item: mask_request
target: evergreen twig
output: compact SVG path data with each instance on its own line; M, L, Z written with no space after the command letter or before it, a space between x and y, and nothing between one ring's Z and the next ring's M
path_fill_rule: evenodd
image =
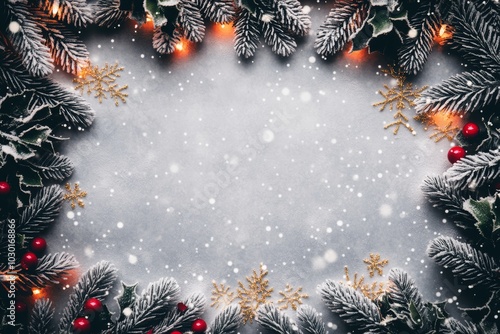
M29 334L49 334L54 333L52 326L52 321L54 314L54 310L52 307L52 302L45 298L36 300L33 308L29 325Z
M257 322L264 328L271 333L276 334L299 334L300 332L297 326L291 319L291 318L284 313L278 310L275 305L271 304L264 304L258 309Z
M72 333L72 323L82 310L86 300L93 298L104 299L108 294L116 278L116 270L112 264L106 261L102 261L91 267L85 274L83 274L80 278L77 284L74 288L74 292L70 296L67 306L62 313L59 325L59 333Z
M302 305L299 309L297 313L298 319L303 331L307 334L326 334L326 330L325 325L321 317L314 308L308 305Z
M478 188L489 182L491 182L499 177L500 177L500 153L499 148L488 152L480 152L475 155L469 155L461 159L450 168L447 171L444 175L446 179L451 181L456 187L474 189Z
M34 272L26 272L19 271L22 273L19 277L19 286L26 290L26 289L39 288L43 288L51 284L58 284L65 276L69 275L69 271L78 267L78 263L74 255L63 252L60 253L56 253L45 255L38 260L38 264Z
M156 333L168 333L173 330L187 329L191 322L200 317L203 312L206 302L206 297L202 294L197 293L188 297L183 303L188 306L188 309L183 313L178 312L176 309L172 310L166 314L162 321L154 327L153 332Z
M479 286L486 289L500 289L500 279L498 273L500 273L500 268L493 258L483 252L479 251L467 244L448 237L439 237L431 241L427 249L427 254L439 264L451 270L453 274L464 282L472 285Z
M209 330L209 334L235 334L242 322L243 318L242 318L240 306L236 304L237 305L231 305L227 307L221 312L217 315L214 321L211 325Z

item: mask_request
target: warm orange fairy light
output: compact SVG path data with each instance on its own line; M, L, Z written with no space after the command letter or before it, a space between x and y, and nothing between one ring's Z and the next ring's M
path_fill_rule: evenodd
M462 118L458 115L450 113L437 113L432 116L433 123L439 128L442 128L447 127L451 122L451 126L455 127L459 127L462 121Z
M55 1L53 6L52 7L52 14L55 15L57 14L59 10L59 6L58 1Z
M351 60L356 61L360 61L365 60L368 54L368 50L366 48L364 49L345 53L346 57Z
M150 14L147 14L146 17L146 22L150 22L154 20L153 19Z
M444 24L442 24L435 38L435 41L440 44L443 45L445 44L447 40L451 39L453 36L453 29L450 25Z
M36 296L41 294L42 291L39 289L36 288L32 290L33 295L36 297Z
M175 45L176 50L181 51L183 51L184 47L184 43L181 41L179 42Z
M234 35L234 29L232 25L230 24L214 24L213 26L213 30L215 34L218 38L232 38Z

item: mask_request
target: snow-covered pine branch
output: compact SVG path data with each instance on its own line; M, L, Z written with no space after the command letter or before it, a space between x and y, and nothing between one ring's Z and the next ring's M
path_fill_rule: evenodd
M424 181L422 188L423 192L431 204L447 213L449 216L453 217L455 223L462 228L474 228L473 225L476 221L469 211L463 209L463 204L465 201L464 195L468 194L468 190L462 190L441 176L428 176Z
M49 48L45 45L41 29L37 24L30 11L30 9L26 4L21 2L13 3L10 1L2 1L0 4L0 35L8 39L16 54L21 58L23 66L35 77L41 77L46 76L52 72L54 67L51 60ZM16 22L18 25L10 25L11 22ZM12 29L13 26L17 29Z
M52 307L52 302L47 299L43 298L35 301L30 320L29 325L29 334L49 334L54 333L52 326L52 321L54 313L54 309Z
M455 187L468 188L473 190L482 186L500 177L500 151L498 148L487 152L480 152L474 155L468 155L457 162L445 172L444 177L453 183Z
M234 23L235 29L235 42L234 47L238 56L246 58L252 57L255 53L257 49L259 41L259 24L256 18L252 14L251 12L242 9L238 9L237 13L237 17Z
M53 180L62 181L67 178L71 175L74 169L74 165L69 158L63 155L51 153L47 152L47 153L35 160L27 160L27 162L31 167L39 172L43 178Z
M51 15L51 16L59 21L62 21L77 28L83 28L92 23L92 11L90 6L87 2L87 0L31 0L36 4Z
M240 306L237 304L233 305L230 305L218 314L209 329L208 334L233 334L237 333L238 329L242 322L242 318Z
M262 26L264 38L265 42L271 47L273 52L281 56L286 57L290 55L295 52L297 45L293 37L277 22L273 20L268 21L262 21Z
M305 334L326 334L326 328L322 318L315 309L308 305L302 305L298 310L297 314L300 325L302 329Z
M445 322L446 328L443 333L446 334L479 334L483 332L474 324L470 322L466 321L462 323L453 318L450 318Z
M332 280L328 280L318 288L324 302L331 311L339 315L348 325L357 330L377 334L384 334L389 332L381 322L381 316L376 304L359 292L347 285Z
M188 329L190 325L193 321L201 316L204 311L206 303L206 299L204 295L199 293L196 293L191 295L185 300L182 302L188 307L186 311L182 313L177 311L175 308L169 311L159 323L153 328L153 332L158 334L165 333L169 333L173 330L177 330Z
M410 25L414 30L415 28L416 36L412 37L406 36L403 39L403 44L398 51L398 59L400 67L407 73L411 73L416 74L423 69L423 67L432 49L434 43L434 39L439 30L440 20L439 14L436 9L435 2L433 1L428 1L419 5L417 10L410 18Z
M257 317L257 321L264 329L270 333L275 334L299 334L301 333L297 326L289 316L277 309L275 305L269 303L261 306L258 310Z
M201 9L191 0L180 0L181 8L178 15L178 21L184 32L185 37L190 41L195 42L201 42L205 35L205 28L204 21L202 16Z
M369 1L361 0L340 0L335 2L324 23L319 27L314 45L317 53L323 56L330 56L342 50L350 39L364 26L369 15L371 6Z
M417 113L423 113L430 112L435 113L440 112L463 113L479 111L486 106L490 104L500 103L500 74L494 74L484 70L473 72L464 72L445 80L440 84L430 88L423 92L420 97L415 101Z
M496 290L500 289L500 277L499 279L500 268L493 258L483 252L479 251L467 244L448 237L438 237L430 242L427 249L427 254L439 264L452 271L455 276L465 283L487 289Z
M198 3L204 15L214 22L221 23L230 23L234 19L235 13L235 8L233 0L197 0Z
M138 299L134 303L131 308L133 313L117 323L113 332L116 334L133 333L140 333L146 331L160 321L168 310L169 307L173 306L179 295L180 289L176 281L172 278L162 278L154 283L150 283L146 289Z
M57 284L68 275L70 270L78 267L78 263L74 255L63 252L59 253L55 253L46 255L39 259L36 269L32 272L23 272L19 277L18 289L22 288L24 290L35 288L43 288L51 284Z
M122 23L128 18L130 17L130 11L120 10L120 0L99 0L92 5L94 21L98 26L107 28L116 27Z
M85 302L87 299L92 298L104 299L108 294L116 279L116 270L112 264L106 261L102 261L91 267L85 274L83 274L80 278L77 284L74 288L74 292L70 295L68 303L66 307L62 313L59 325L59 333L72 333L72 324L82 310Z
M500 30L498 30L498 16L494 20L497 24L496 26L491 24L492 21L484 17L472 1L464 0L458 0L453 2L450 15L452 24L456 30L453 36L453 43L456 49L464 58L467 61L473 65L485 71L500 74Z

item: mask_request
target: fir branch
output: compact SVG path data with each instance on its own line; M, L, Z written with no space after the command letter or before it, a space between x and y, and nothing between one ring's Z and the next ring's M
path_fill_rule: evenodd
M491 25L489 21L484 18L471 0L456 0L452 6L451 11L451 21L456 30L453 36L453 43L455 47L464 58L468 62L487 72L493 72L500 73L500 32Z
M257 322L269 332L275 334L296 334L300 333L300 332L297 326L285 313L281 312L277 309L275 305L271 304L264 304L258 309Z
M40 158L35 160L31 159L27 161L31 167L39 172L46 179L50 179L59 181L63 181L63 180L71 175L74 169L73 164L68 157L62 155L50 153L47 153Z
M500 153L499 148L488 152L480 152L475 155L469 155L461 159L445 172L444 176L458 187L463 188L467 187L470 189L476 189L500 177Z
M77 74L81 67L89 61L89 55L86 46L77 36L74 32L56 21L47 18L40 22L40 25L50 48L51 55L57 65L61 66L67 73Z
M94 21L98 26L103 27L109 28L118 26L126 19L130 16L130 12L122 10L120 10L120 0L98 0L93 6L93 13Z
M264 34L264 39L267 44L272 47L272 51L283 57L290 56L296 49L297 45L294 39L278 24L273 20L268 21L270 22L262 21L263 32Z
M35 301L33 309L31 313L31 317L29 325L29 334L49 334L54 333L51 323L53 318L54 313L54 309L52 307L52 302L48 299L43 298Z
M337 314L349 325L354 329L361 332L363 331L373 333L388 333L388 330L381 323L381 317L377 306L369 299L362 294L351 287L332 280L328 280L318 288L323 300L331 311Z
M422 93L421 97L415 101L417 113L422 113L429 112L436 113L441 112L464 113L478 111L490 104L500 103L500 76L496 76L487 71L481 70L476 72L464 72L454 76L444 81L439 85L428 89Z
M219 23L229 23L234 20L235 13L234 2L231 0L197 0L199 5L201 8L204 15L208 17L211 21Z
M412 319L412 306L415 311L417 311L419 319L423 319L425 321L419 326L425 329L429 329L425 320L427 320L426 314L427 312L425 308L422 296L416 287L414 281L409 277L407 273L399 269L392 269L389 274L389 280L390 282L388 295L390 307L398 316L401 315L405 316L409 319Z
M34 78L28 73L24 69L19 61L12 57L3 57L4 62L0 62L0 83L3 82L11 94L21 94L28 90L34 92L33 97L28 107L28 111L32 111L40 107L45 106L53 108L53 111L58 113L71 125L79 127L87 127L92 124L94 117L94 112L86 101L80 96L70 92L49 78Z
M189 328L190 324L195 320L201 316L204 310L206 302L206 299L204 295L199 293L197 293L188 297L183 303L188 306L188 309L183 313L178 312L176 309L169 311L163 320L159 324L154 327L153 332L156 333L168 333L175 329L180 329Z
M50 284L58 284L65 276L69 275L69 271L78 267L78 263L74 255L63 252L59 253L49 254L44 256L38 260L38 264L34 272L27 272L19 276L20 281L23 286L30 289L35 288L43 288Z
M24 234L27 240L31 240L34 236L38 235L48 227L58 215L63 202L63 193L60 187L56 185L45 187L43 187L31 201L22 213L17 223L16 233L20 234Z
M89 269L85 274L81 276L79 281L74 288L74 292L70 295L68 304L62 314L59 326L59 333L72 333L72 323L82 310L84 304L87 299L92 298L104 299L108 294L116 278L116 270L111 263L105 261L101 261Z
M235 49L238 56L242 56L246 58L252 57L255 53L257 46L259 42L259 32L258 28L259 24L256 18L252 14L252 13L245 9L239 9L237 17L234 23L235 29Z
M53 70L53 66L48 47L44 43L42 32L33 18L29 8L26 4L19 2L13 4L7 1L3 1L0 5L0 21L4 21L0 24L2 31L0 32L5 34L14 48L21 58L23 66L35 77L41 77L49 75ZM15 32L11 31L8 25L14 21L19 23L19 31Z
M496 264L495 260L486 254L475 249L469 245L458 241L449 237L438 237L430 242L427 249L427 254L439 264L451 270L453 274L466 283L487 289L496 290L500 289L500 277L499 279L500 267Z
M240 306L236 304L237 305L231 305L227 307L221 312L217 315L214 321L210 327L209 334L233 334L237 333L239 327L242 323L243 318L242 318Z
M483 20L485 20L486 24L494 27L494 29L500 29L500 22L499 18L500 14L500 3L496 0L483 0L479 1L474 1L473 3L477 10L481 13Z
M422 186L422 190L429 201L433 206L442 210L455 219L458 225L463 228L474 228L474 224L476 221L469 211L463 209L463 204L465 200L463 193L465 192L457 187L441 176L429 176L424 181L424 185Z
M460 322L453 318L450 318L446 320L445 324L446 328L444 332L446 334L479 334L483 332L474 324L470 322L466 321L464 323L460 323Z
M171 37L167 32L163 31L161 27L155 27L153 34L153 47L158 53L163 54L170 54L174 52L177 43L179 43L182 35L177 29L174 30Z
M295 34L303 36L307 35L311 26L311 20L309 16L303 13L301 3L297 0L275 0L274 3L274 7L277 13L277 18L283 26Z
M415 29L417 34L415 37L411 38L407 36L403 38L403 44L398 51L398 58L400 67L407 73L411 73L416 74L423 69L423 67L432 49L434 42L434 38L439 30L440 20L433 1L429 1L418 6L418 9L410 19L410 25Z
M314 46L318 54L325 56L333 55L343 49L348 41L352 39L355 34L361 30L369 16L371 6L369 1L363 0L357 0L353 1L347 0L340 0L335 2L333 7L325 21L318 30Z
M178 22L184 31L185 36L189 41L196 42L201 42L205 35L205 28L203 18L199 8L195 4L192 0L181 0L179 4L180 6L180 10L178 16Z
M92 12L90 7L85 0L39 0L35 2L37 2L39 6L49 13L54 18L60 21L63 21L78 28L83 28L92 23Z
M306 305L302 305L299 309L297 313L298 318L301 326L303 330L306 334L326 334L326 329L323 320L316 310L310 306Z
M170 306L177 300L180 289L176 281L172 278L163 278L158 281L149 284L147 288L139 298L137 299L132 307L133 313L118 323L117 324L114 333L118 334L125 333L141 333L148 330L153 325L157 323L165 314Z

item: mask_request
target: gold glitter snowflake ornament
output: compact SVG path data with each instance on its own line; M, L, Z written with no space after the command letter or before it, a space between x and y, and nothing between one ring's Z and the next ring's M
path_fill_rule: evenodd
M269 282L266 278L268 272L262 263L258 273L255 269L252 275L246 278L246 284L240 281L238 283L237 293L240 300L240 305L244 323L250 322L251 324L256 316L258 308L267 302L271 295L274 289L269 286Z
M84 208L85 204L82 199L86 197L87 196L87 192L81 190L78 183L74 183L74 187L72 190L70 183L66 183L65 188L67 193L65 194L63 198L64 200L69 202L71 206L72 209L75 209L77 204L80 208Z
M283 297L276 302L280 305L280 309L283 310L290 308L295 311L297 310L298 306L302 304L302 299L310 297L306 294L302 293L302 287L300 287L295 290L293 288L290 284L287 284L285 290L286 291L279 291L279 294Z
M409 123L409 119L403 112L406 107L411 108L415 106L414 100L422 95L420 94L428 87L426 86L416 90L411 83L407 83L405 74L400 70L396 71L393 67L389 67L389 70L383 70L382 72L387 74L396 80L396 85L393 87L389 87L388 85L384 85L386 92L381 91L377 92L384 98L384 101L375 103L373 106L380 106L380 111L384 111L387 106L392 112L395 108L396 112L393 117L396 120L383 128L387 129L391 127L395 127L393 132L395 136L397 134L401 125L410 131L415 136L415 132Z
M377 272L379 276L383 276L383 267L387 265L389 260L385 259L381 259L381 258L380 254L369 253L369 258L363 260L363 262L367 265L367 269L371 278L372 277L374 276L375 272Z
M124 68L115 63L114 65L109 65L107 64L102 68L90 65L82 70L77 78L73 80L76 83L75 90L80 90L81 93L87 92L89 95L93 93L101 104L103 99L107 99L107 93L114 101L116 106L118 106L120 101L125 104L128 94L122 92L129 87L126 85L119 87L117 83L115 83L116 79L120 77L120 73Z
M212 302L210 306L213 307L217 308L221 307L222 308L231 304L236 298L234 295L234 292L230 291L230 286L225 286L224 282L219 285L214 281L212 282L213 286L212 294L211 298Z

